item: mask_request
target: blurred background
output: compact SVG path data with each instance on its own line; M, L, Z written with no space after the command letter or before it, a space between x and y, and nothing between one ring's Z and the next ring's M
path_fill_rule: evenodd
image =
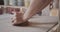
M29 7L31 0L0 0L0 10L1 10L0 14L1 14L5 13L3 14L8 13L12 13L12 12L15 8L19 8L16 10L20 9L20 11L22 7L22 10L27 10L28 6ZM49 4L46 8L44 8L42 12L37 13L38 15L45 16L51 16L51 11L52 7L58 7L57 3L56 5L57 1L55 0L53 2ZM52 4L52 5L51 6L51 4ZM57 12L56 11L56 13L57 13Z

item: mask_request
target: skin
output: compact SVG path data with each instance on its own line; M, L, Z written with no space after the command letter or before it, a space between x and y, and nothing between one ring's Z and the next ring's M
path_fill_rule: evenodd
M37 13L42 11L42 9L43 9L53 0L31 0L31 3L27 11L24 13L23 20L28 20L34 15Z
M25 22L31 18L31 17L37 13L42 11L52 0L31 0L30 6L29 7L27 11L22 15L21 15L18 13L16 13L16 21L13 22L16 24L17 24L21 22ZM23 16L22 18L18 18L22 16ZM18 17L17 18L17 16L18 16ZM20 19L22 20L19 20ZM18 21L17 22L17 20L18 20Z

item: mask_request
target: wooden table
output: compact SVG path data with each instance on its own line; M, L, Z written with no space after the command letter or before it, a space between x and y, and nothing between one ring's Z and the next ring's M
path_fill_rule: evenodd
M54 24L41 24L43 20L45 19L45 21L44 22L46 23L45 21L47 21L47 19L50 19L49 21L54 17L51 17L51 19L50 19L50 16L47 16L47 18L45 16L44 17L42 16L41 17L39 16L39 17L36 16L34 16L35 18L32 18L30 19L30 22L32 22L30 26L27 26L27 27L21 27L21 26L13 26L11 22L11 18L14 15L4 14L4 15L0 15L0 32L46 32L49 28L51 28ZM40 17L40 20L39 20L39 17ZM34 21L31 20L33 19ZM37 18L38 18L38 19ZM35 19L35 20L34 20ZM39 22L39 23L38 23Z

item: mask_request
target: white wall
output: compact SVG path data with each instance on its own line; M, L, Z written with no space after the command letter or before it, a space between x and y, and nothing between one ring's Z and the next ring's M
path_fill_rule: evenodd
M50 16L50 13L49 6L48 6L42 10L42 16Z
M14 0L9 0L9 4L15 6L16 5L16 1Z
M4 0L4 5L9 5L9 0Z

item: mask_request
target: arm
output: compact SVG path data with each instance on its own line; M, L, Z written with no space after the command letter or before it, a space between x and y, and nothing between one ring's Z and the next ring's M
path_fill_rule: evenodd
M32 0L30 5L28 9L25 13L23 17L24 20L28 20L30 18L38 12L45 8L52 0Z

